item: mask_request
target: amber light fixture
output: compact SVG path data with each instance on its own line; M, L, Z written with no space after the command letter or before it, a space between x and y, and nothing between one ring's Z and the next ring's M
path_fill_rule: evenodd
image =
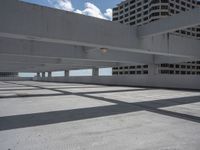
M102 53L105 53L109 50L106 48L100 48L100 49Z

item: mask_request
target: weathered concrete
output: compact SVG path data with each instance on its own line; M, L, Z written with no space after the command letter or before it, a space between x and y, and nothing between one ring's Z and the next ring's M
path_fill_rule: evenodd
M163 19L157 20L159 21L152 22L148 24L138 27L139 29L139 35L142 36L153 36L165 33L173 32L177 30L184 29L195 26L200 24L200 9L198 8L188 11L182 12L178 14L172 15L174 16L167 17ZM185 19L186 18L188 19Z
M32 80L45 81L62 82L79 83L95 84L114 85L122 85L135 86L154 87L174 88L189 89L200 89L200 79L199 75L172 75L156 74L157 70L153 70L147 75L129 75L109 76L102 76L82 77L66 77L68 78L62 77L53 77L49 79L47 78L35 78Z
M70 12L27 3L15 0L0 0L0 21L0 35L0 71L5 72L41 72L58 71L68 69L74 69L100 67L110 67L128 64L149 64L170 63L174 63L200 60L200 52L199 50L200 44L199 40L168 34L168 32L198 24L199 22L199 13L200 9L193 10L170 17L164 20L160 20L141 27L136 27L125 25L118 23L81 15ZM186 21L183 19L186 15L191 17ZM101 49L107 49L106 52L102 52Z
M0 77L0 81L30 81L34 78L31 77Z
M46 149L53 150L80 150L84 149L91 150L123 150L121 149L131 150L135 149L140 150L199 150L200 144L200 114L199 110L200 104L200 92L190 91L184 91L144 88L131 87L90 85L62 83L54 83L25 81L0 82L0 149L4 150L42 150Z

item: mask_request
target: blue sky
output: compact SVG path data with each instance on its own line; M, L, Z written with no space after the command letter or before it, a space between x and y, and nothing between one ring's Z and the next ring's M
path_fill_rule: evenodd
M112 8L116 6L116 4L120 3L123 0L21 0L23 1L40 5L64 10L82 14L103 19L111 20L112 18ZM71 71L71 73L69 73L73 76L80 75L91 75L91 70L90 70L86 69L88 70L78 71ZM105 69L100 69L100 75L110 75L112 74L112 70L111 68L107 68ZM25 77L31 76L35 76L37 74L33 74L21 73L18 75ZM64 75L64 73L62 72L56 72L52 74L56 76Z
M72 3L75 9L76 8L82 10L84 9L84 5L86 2L90 2L90 3L94 4L104 12L105 10L109 8L113 8L116 4L122 1L123 0L71 0ZM41 5L52 7L54 7L47 1L49 0L25 0L23 1L34 3Z
M24 1L41 5L51 7L74 12L82 14L100 18L110 20L112 19L112 8L116 6L116 4L120 3L123 0L22 0Z

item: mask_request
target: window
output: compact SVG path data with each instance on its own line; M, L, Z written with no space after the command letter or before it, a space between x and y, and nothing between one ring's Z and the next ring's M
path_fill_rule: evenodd
M135 66L130 66L130 69L135 69Z
M170 68L174 68L174 65L172 64L170 64Z
M148 70L144 70L143 73L144 74L148 74Z
M129 19L132 20L136 19L135 18L135 16L133 16Z
M124 74L128 74L128 70L127 72L126 70Z
M161 0L161 3L168 3L168 0Z
M148 7L148 5L146 5L142 8L147 9Z
M181 65L182 70L183 69L187 67L185 65Z
M130 16L131 15L135 14L135 10L134 10L130 12Z
M168 6L167 5L163 5L162 4L161 9L168 9Z
M131 22L130 25L135 25L135 22Z
M128 66L125 66L124 69L128 69Z
M131 4L135 3L135 0L131 0L130 3Z
M161 12L161 15L164 16L168 16L170 14L167 12Z
M135 74L135 71L130 71L130 74Z
M143 68L148 68L148 65L144 65Z
M186 71L181 71L182 76L183 75L186 74Z

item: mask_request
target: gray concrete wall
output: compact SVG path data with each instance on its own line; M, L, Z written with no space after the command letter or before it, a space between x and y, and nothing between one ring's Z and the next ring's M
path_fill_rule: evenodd
M33 79L34 78L28 77L0 77L0 81L29 81Z
M138 86L160 87L168 88L172 88L191 89L200 89L200 76L194 75L136 75L132 76L128 75L123 75L119 76L103 76L83 77L67 77L69 78L62 77L42 78L35 78L34 80L44 81L61 82L67 82L80 83L97 84L116 85Z

